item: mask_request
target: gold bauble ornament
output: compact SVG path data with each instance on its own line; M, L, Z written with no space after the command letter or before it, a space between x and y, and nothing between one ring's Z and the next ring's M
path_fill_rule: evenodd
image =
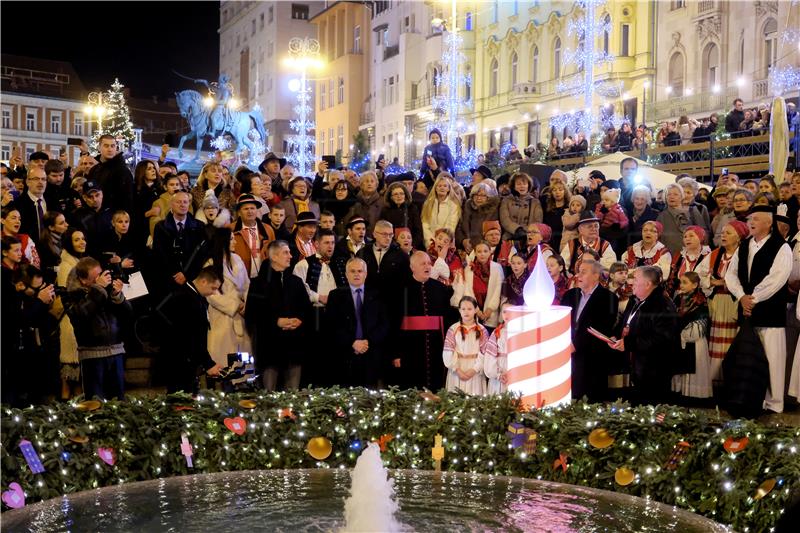
M99 409L102 405L101 401L93 400L88 400L78 403L76 406L77 409L81 411L93 411Z
M313 437L309 440L306 448L308 452L314 459L322 461L329 457L332 452L332 443L327 437Z
M246 399L243 399L238 402L239 406L246 409L254 409L257 405L255 401Z
M758 487L754 496L754 500L760 500L766 496L772 491L775 486L777 481L774 477L765 481Z
M615 482L621 486L626 486L630 484L634 481L635 477L634 471L626 467L618 467L615 472Z
M590 433L588 437L588 441L590 445L596 448L602 449L606 448L610 446L614 443L615 439L610 435L606 429L602 428L597 428Z

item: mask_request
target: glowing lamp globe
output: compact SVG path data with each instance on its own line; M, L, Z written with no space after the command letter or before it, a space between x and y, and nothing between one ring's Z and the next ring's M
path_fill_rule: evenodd
M299 91L301 87L301 83L299 79L294 78L288 81L288 87L291 92L295 92Z
M523 289L524 305L508 307L504 310L507 335L508 359L508 390L520 395L525 408L539 408L569 403L571 399L571 308L553 305L555 288L539 249L538 260Z

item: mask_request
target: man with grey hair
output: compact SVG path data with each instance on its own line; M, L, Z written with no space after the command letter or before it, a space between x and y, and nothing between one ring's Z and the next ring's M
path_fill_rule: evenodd
M394 234L392 224L385 220L378 220L375 224L373 231L374 242L360 249L357 256L366 262L368 274L368 285L378 290L380 296L385 302L397 295L397 288L408 275L409 261L408 257L393 240Z
M755 206L748 217L750 237L741 243L737 252L732 258L725 276L725 282L728 289L740 305L739 318L740 324L746 320L754 327L762 343L769 364L770 384L762 408L779 413L783 411L786 358L786 342L785 335L786 317L787 283L791 272L793 259L791 248L777 232L772 230L773 214L769 206Z

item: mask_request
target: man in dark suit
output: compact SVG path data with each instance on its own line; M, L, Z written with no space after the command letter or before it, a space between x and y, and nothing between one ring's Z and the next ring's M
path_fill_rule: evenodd
M402 284L409 276L409 256L405 254L393 240L394 232L392 224L385 220L380 220L375 223L373 234L375 239L373 243L360 249L357 256L365 261L367 266L367 273L368 287L377 289L381 298L385 303L389 299L397 296Z
M389 333L389 324L385 307L378 297L376 289L365 289L365 281L367 277L367 265L361 258L352 258L346 264L346 274L348 285L330 291L328 298L328 328L334 344L334 359L333 364L337 365L341 376L340 382L347 385L373 388L377 386L382 364L383 346Z
M579 399L585 395L589 402L599 402L607 399L607 377L615 354L605 342L592 335L586 329L590 327L610 337L616 321L618 306L618 297L599 284L603 266L597 261L584 261L579 268L577 276L577 287L566 292L560 301L562 305L571 307L572 340L574 349L572 356L572 398Z
M633 405L667 403L670 399L670 388L674 365L674 359L680 352L680 331L677 312L672 301L667 298L660 286L662 280L660 268L653 266L641 266L634 273L633 292L635 298L630 301L617 329L617 336L610 345L614 349L627 354L631 360L632 400Z
M169 393L183 391L192 393L197 391L197 377L201 369L210 376L218 375L221 368L210 356L207 347L207 335L210 328L207 309L208 305L206 298L219 290L222 282L213 267L206 267L200 271L194 279L176 287L158 308L167 329L165 337L165 353L167 357L168 375L167 389Z
M18 198L14 204L15 208L20 212L21 222L20 232L28 235L38 244L41 235L41 231L44 227L44 216L47 211L47 204L44 195L47 183L46 175L44 170L38 166L31 166L28 170L26 181L26 189Z
M160 260L163 266L160 270L170 278L163 280L170 291L177 285L182 285L195 276L200 270L206 259L205 241L206 235L204 224L193 217L189 212L189 207L191 200L189 194L183 191L178 191L173 196L171 202L171 212L161 221L156 224L153 236L153 248L154 256Z

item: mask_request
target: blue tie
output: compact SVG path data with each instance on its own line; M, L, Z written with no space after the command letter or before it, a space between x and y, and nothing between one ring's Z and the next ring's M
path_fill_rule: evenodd
M361 313L363 302L361 294L363 289L359 288L355 290L356 295L355 300L356 326L355 337L356 340L361 340L363 337L363 331Z

